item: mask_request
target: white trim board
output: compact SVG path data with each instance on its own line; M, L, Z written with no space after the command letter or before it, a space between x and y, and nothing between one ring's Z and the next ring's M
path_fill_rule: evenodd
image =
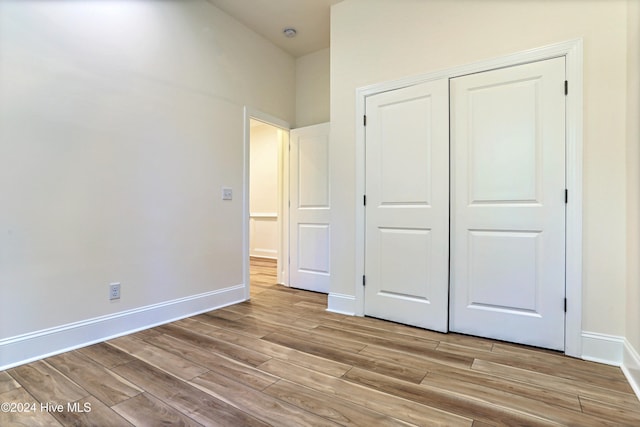
M356 162L355 166L356 184L355 210L356 214L355 229L356 248L355 259L355 281L354 285L355 305L354 313L360 316L364 315L364 292L361 279L364 273L365 214L361 196L365 193L365 134L362 118L365 113L366 96L410 86L429 81L445 78L451 79L459 76L563 56L566 58L566 75L569 82L569 93L566 98L566 185L569 192L569 201L566 212L566 297L568 301L565 322L565 354L580 358L582 354L582 225L583 113L583 45L582 38L568 41L448 69L376 84L356 89L355 98L356 116ZM329 308L333 309L330 298Z
M334 293L329 293L328 298L328 307L326 311L341 314L354 316L355 312L356 302L356 297L349 295Z
M625 337L589 332L582 332L582 359L614 366L621 366L623 359L623 352Z
M640 398L640 355L636 349L625 339L624 342L623 357L622 370L635 393L639 400Z
M0 340L0 371L65 352L163 324L244 301L244 285L237 285L218 290L126 311L60 326L18 336Z

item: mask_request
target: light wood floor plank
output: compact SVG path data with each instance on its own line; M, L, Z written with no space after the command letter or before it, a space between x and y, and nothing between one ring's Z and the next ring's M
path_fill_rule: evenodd
M584 397L580 397L580 401L583 413L589 414L608 420L617 425L624 426L636 426L640 425L640 411L626 409L620 406L613 404L609 404Z
M103 342L80 349L77 351L108 368L112 368L121 364L125 364L135 359L132 356Z
M330 420L310 413L301 408L287 403L267 394L256 391L217 373L210 372L192 380L191 383L196 384L202 389L238 408L269 424L283 426L300 427L304 426L313 427L333 427L338 425Z
M192 362L207 368L212 371L231 376L237 380L253 388L260 390L265 388L278 380L277 378L258 370L258 369L222 355L210 352L199 347L167 335L161 335L149 339L148 342L158 347Z
M446 354L458 355L460 356L469 357L473 359L480 358L484 355L492 355L492 348L486 349L475 348L455 343L441 341L437 344L436 351L442 352Z
M470 369L465 365L456 365L445 360L432 359L429 354L421 356L399 352L375 346L368 346L362 353L394 361L400 365L420 367L430 372L421 383L426 384L433 383L434 379L445 375L444 383L453 383L460 380L464 385L474 383L482 390L489 388L497 390L506 390L513 395L535 400L548 404L574 410L580 410L580 403L577 395L555 391L545 387L532 385L518 381L513 381L476 372Z
M579 382L585 384L620 392L629 393L633 392L627 381L622 381L618 376L608 375L603 375L591 371L590 366L595 363L567 358L564 358L564 363L555 363L537 358L520 355L520 357L502 354L484 355L480 359L506 366L510 366L528 370L533 372L546 374L555 377Z
M575 411L581 411L579 397L575 394L557 391L549 388L518 381L510 380L500 377L483 374L473 370L463 370L440 364L432 364L430 371L421 384L433 383L434 379L440 378L441 381L461 381L467 384L474 384L482 390L480 393L486 389L491 389L503 391L507 391L511 394L517 396L538 401L550 405Z
M523 413L535 417L539 417L554 423L561 425L592 426L605 425L602 419L598 419L581 412L579 401L570 410L556 405L553 401L542 402L533 389L528 391L521 387L505 388L484 386L484 383L479 383L477 379L473 379L459 377L455 378L449 375L430 373L421 384L431 389L436 388L442 390L447 390L469 399L477 399L508 411L518 408ZM571 403L568 398L564 400L565 405Z
M595 400L614 404L625 407L631 411L640 409L640 403L637 397L632 393L624 393L590 385L575 380L567 379L516 367L503 365L496 363L478 359L473 362L472 368L476 371L502 377L513 380L520 381L554 390L591 398Z
M291 315L285 312L277 312L271 307L267 305L257 305L254 300L240 304L226 307L222 310L226 310L245 315L248 319L252 319L258 324L263 321L280 326L291 326L306 330L314 328L320 325L320 322L307 319L299 316Z
M420 352L425 348L435 350L441 343L435 340L420 338L409 335L400 334L360 325L347 322L340 322L333 320L326 320L315 328L320 332L329 328L333 330L342 331L351 335L354 335L368 344L376 343L375 339L380 339L382 343L387 344L390 340L395 347L401 348L408 351L414 350Z
M525 360L533 366L536 371L569 378L573 378L599 386L630 393L632 390L625 378L618 375L620 368L594 362L569 358L557 352L541 349L505 343L496 343L492 349L492 353L520 361ZM501 359L498 363L507 364Z
M426 385L411 384L403 381L359 368L352 368L344 377L356 383L423 404L427 404L444 411L465 417L479 420L484 422L507 426L518 425L543 426L557 426L561 424L550 421L543 418L528 414L522 410L514 409L508 409L484 400L484 395L470 396L460 392Z
M78 352L72 351L56 356L47 359L47 362L84 389L108 406L112 406L141 393L141 390L96 362L90 359Z
M185 382L141 361L135 361L113 368L117 373L128 378L137 385L170 406L202 424L209 425L234 426L266 426L269 425L223 401L212 396Z
M0 372L0 394L13 390L20 387L20 384L16 381L6 372Z
M264 336L276 331L278 329L266 323L258 321L247 316L241 316L234 321L224 319L216 318L207 314L196 316L193 319L205 324L215 327L232 331L246 335L253 338L261 338Z
M339 377L350 369L351 365L337 362L293 349L266 341L250 337L224 329L218 328L203 324L192 319L185 319L183 322L192 330L217 338L221 340L261 352L274 358L291 362L300 366L307 367L326 374Z
M315 328L308 331L303 331L293 327L289 327L287 328L280 328L273 332L278 333L285 334L290 338L297 340L304 340L311 341L316 344L330 348L334 348L338 350L346 352L357 353L364 349L368 343L356 340L351 336L336 330L329 330L330 332L322 331L325 333L317 332L319 328Z
M113 410L133 425L140 427L155 427L160 426L185 427L202 427L203 425L190 418L158 399L147 393L143 393L137 396L119 404L113 407Z
M232 321L239 319L244 317L245 315L237 313L228 310L222 309L207 312L199 316L207 316L212 318L217 319ZM194 317L199 317L198 315Z
M24 387L26 391L35 397L39 402L46 403L53 402L63 404L76 401L89 396L89 393L44 361L38 361L27 365L23 365L9 370L8 373Z
M281 400L302 408L310 412L345 426L407 427L413 425L354 404L345 401L335 397L331 397L319 392L286 380L281 380L267 388L264 392Z
M131 424L94 396L90 396L75 402L79 410L67 411L53 414L61 424L68 427L89 426L112 427L131 427Z
M206 350L220 354L251 366L257 366L267 361L270 357L256 351L243 348L234 344L228 343L218 339L198 333L196 333L181 327L176 324L171 324L157 328L163 333L184 342L200 348Z
M298 316L291 316L281 313L274 314L272 310L259 309L254 311L253 313L247 316L247 318L253 319L257 322L267 322L270 324L278 326L290 326L305 330L313 329L321 324L321 320L311 320L307 318Z
M292 338L282 333L275 333L262 338L268 341L301 351L313 354L317 356L354 366L358 366L393 377L418 384L426 375L426 371L402 366L387 361L361 355L315 343L315 342Z
M373 328L401 335L406 335L419 338L441 342L447 342L490 351L494 345L493 341L485 339L456 334L446 334L403 325L374 318L367 317L363 318L351 316L347 316L341 320L346 324L351 324Z
M42 410L41 403L26 391L22 386L0 394L0 403L14 403L17 405L5 411L0 411L0 426L7 427L59 427L62 425L49 412ZM23 406L18 407L18 404Z
M372 410L380 412L415 425L426 426L468 426L472 425L472 419L463 417L434 408L427 404L420 404L401 397L347 381L341 378L337 378L275 359L273 359L260 366L261 369L300 385L310 388L333 397L337 397Z
M107 342L109 345L124 351L148 363L184 380L189 380L208 371L209 369L188 360L133 336L125 336Z
M380 357L386 359L390 359L404 366L411 366L422 369L428 370L433 363L443 364L463 369L469 369L474 359L468 357L455 354L450 354L428 349L424 349L421 353L417 352L412 352L408 353L400 351L393 347L382 347L377 344L369 345L359 353L374 357Z

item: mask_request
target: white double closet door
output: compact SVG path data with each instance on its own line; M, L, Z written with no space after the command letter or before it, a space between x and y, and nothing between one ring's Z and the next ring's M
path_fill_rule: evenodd
M565 246L565 59L563 57L421 84L366 97L366 205L364 310L367 315L443 332L452 331L560 350L564 350Z

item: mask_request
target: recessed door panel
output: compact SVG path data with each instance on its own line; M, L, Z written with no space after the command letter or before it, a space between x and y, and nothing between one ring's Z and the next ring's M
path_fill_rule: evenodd
M329 204L329 182L327 178L329 175L329 155L328 150L329 146L328 141L329 135L307 135L303 134L297 136L298 140L297 154L299 183L298 190L298 194L299 208L328 208Z
M381 228L379 231L380 251L378 259L380 275L380 293L389 298L413 299L427 302L430 298L430 283L433 279L430 275L431 236L429 230L411 229L389 229ZM406 252L410 252L413 256L407 257Z
M326 224L299 224L298 239L298 270L310 273L329 274L329 226Z
M450 328L454 331L559 350L564 350L565 240L565 180L564 57L459 77L451 80L451 151L452 155L451 192L451 299Z
M520 201L529 202L536 201L539 187L539 157L541 142L539 117L536 113L540 108L540 76L522 81L506 82L470 89L468 93L469 101L470 138L469 145L471 156L469 179L471 202L511 202Z
M469 235L468 279L469 285L469 291L467 303L470 308L500 311L511 310L536 314L539 288L540 267L538 250L541 233L533 232L501 231L480 231L470 230Z
M413 99L398 101L380 105L378 112L380 118L381 140L389 143L381 145L380 165L370 165L379 168L380 174L380 200L382 205L407 204L427 204L430 198L431 182L431 174L429 168L424 168L425 164L430 164L431 135L429 131L431 124L431 108L433 100L431 94L426 94ZM413 132L406 132L407 123L411 124ZM406 173L409 169L413 173Z

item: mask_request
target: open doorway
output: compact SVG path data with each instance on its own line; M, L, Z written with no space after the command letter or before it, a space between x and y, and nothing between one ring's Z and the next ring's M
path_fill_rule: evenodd
M279 186L280 170L280 162L279 143L281 130L274 126L256 120L250 119L250 161L249 204L250 216L249 220L250 242L250 258L262 258L275 261L279 258L280 246L280 239L278 226L280 190Z
M276 283L288 285L288 179L288 162L289 124L260 112L246 110L245 115L245 162L244 215L245 233L244 268L245 298L250 300L250 272L252 263L276 267Z

